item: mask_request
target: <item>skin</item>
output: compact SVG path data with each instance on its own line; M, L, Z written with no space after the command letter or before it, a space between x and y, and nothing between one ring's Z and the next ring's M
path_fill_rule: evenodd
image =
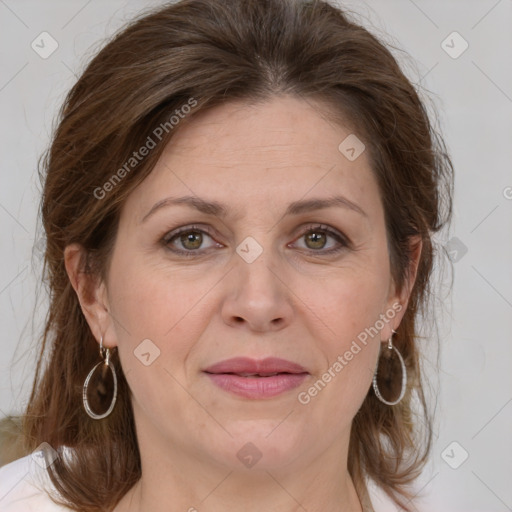
M404 314L421 247L413 258L410 282L397 294L390 271L383 207L366 151L350 162L337 148L351 132L350 128L328 122L317 104L283 95L253 106L234 102L203 113L177 131L149 177L130 194L122 209L119 228L106 281L92 280L79 271L80 245L69 245L65 252L66 268L94 336L107 347L116 347L131 390L142 465L142 478L122 499L114 511L262 511L358 511L362 509L346 465L351 424L369 389L378 358L380 341L386 342ZM303 365L310 374L301 387L269 399L255 400L235 396L215 386L201 370L214 363L236 356L258 358L277 356ZM297 401L298 393L311 387L350 347L354 339L399 302L403 307L307 405ZM166 206L140 222L155 203L167 197L187 195L218 201L233 210L226 218L200 212L184 205ZM325 198L341 194L364 210L364 215L348 208L332 207L283 217L287 204L302 199ZM181 243L179 235L166 247L161 238L178 228L193 225L203 229L210 226L211 234L203 234L203 240ZM133 354L143 339L151 339L161 354L147 367ZM235 250L250 235L264 250L251 264L244 260ZM236 454L249 441L263 456L252 468L246 468ZM306 234L319 223L349 238L347 247L321 230L317 242ZM200 252L200 256L187 257L171 252L170 248ZM343 248L338 253L321 255L335 246Z

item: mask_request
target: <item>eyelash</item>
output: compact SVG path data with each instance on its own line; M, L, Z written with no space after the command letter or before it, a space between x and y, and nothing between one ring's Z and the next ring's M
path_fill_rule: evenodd
M183 250L169 247L170 243L181 234L191 232L197 232L204 233L213 238L213 235L207 227L200 227L195 225L191 225L177 229L166 234L161 241L165 248L174 253L188 257L201 257L204 253L200 249L194 250ZM310 226L304 231L300 235L296 240L297 240L313 232L322 232L333 238L341 245L333 249L325 250L319 249L320 250L306 249L308 252L320 255L334 255L350 247L351 245L349 240L343 235L335 231L324 225L320 225Z

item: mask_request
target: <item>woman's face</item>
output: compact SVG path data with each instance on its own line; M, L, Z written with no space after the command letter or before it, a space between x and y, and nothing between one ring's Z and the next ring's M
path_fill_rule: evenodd
M347 448L351 423L370 387L381 340L387 340L403 314L391 279L383 208L367 154L351 135L351 130L328 122L314 103L288 97L280 97L254 106L234 102L201 114L177 132L147 179L130 195L122 209L119 228L106 283L101 284L102 300L109 313L100 320L105 346L116 346L130 387L141 453L183 455L231 468L256 467L269 470L309 463L320 455L339 459ZM260 361L274 357L284 361Z

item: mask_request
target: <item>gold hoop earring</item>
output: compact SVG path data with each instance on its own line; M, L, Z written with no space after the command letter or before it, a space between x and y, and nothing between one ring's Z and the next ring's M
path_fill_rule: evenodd
M389 339L387 346L387 350L394 350L398 356L399 360L401 366L402 376L401 388L400 393L397 399L393 401L389 401L383 398L378 387L377 379L378 369L378 363L373 378L373 387L375 394L380 401L388 405L395 405L399 403L404 397L407 385L407 376L406 367L402 356L396 347L392 344L392 334ZM395 333L393 330L392 333ZM379 359L380 362L380 356Z
M100 356L103 360L95 365L88 374L83 386L83 403L86 413L92 418L98 420L107 417L112 411L115 405L117 397L117 376L113 365L110 359L110 348L104 348L102 344L103 340L103 336L101 336L100 345ZM113 391L109 406L105 412L101 413L94 412L91 407L91 402L101 406L108 402L107 397L107 391L108 385L106 376L109 369L112 376L112 382L109 384ZM90 396L89 387L93 380L96 380L92 396ZM95 372L100 366L101 374L100 378L93 379Z

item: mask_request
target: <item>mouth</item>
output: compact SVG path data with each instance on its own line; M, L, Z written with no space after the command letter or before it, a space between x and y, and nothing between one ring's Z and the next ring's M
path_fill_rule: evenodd
M228 372L224 374L233 375L237 375L241 377L271 377L277 375L288 374L288 372L284 372L264 373L244 373L246 372L234 373Z
M280 395L297 387L306 379L309 374L306 369L297 363L277 358L268 358L261 360L245 358L234 358L212 365L203 371L217 387L229 393L251 399L262 399L274 397Z

